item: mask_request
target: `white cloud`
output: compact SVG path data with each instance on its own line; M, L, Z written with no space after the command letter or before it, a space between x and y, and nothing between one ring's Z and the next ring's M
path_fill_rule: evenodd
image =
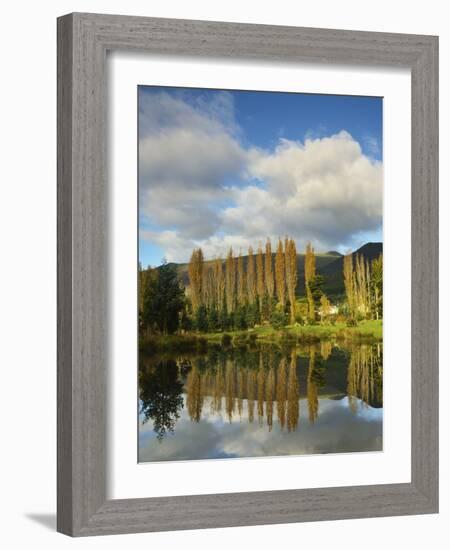
M327 137L307 139L303 142L280 139L274 151L244 147L234 117L232 94L220 93L210 102L200 97L192 104L181 98L162 93L145 97L141 105L140 128L140 216L163 230L141 232L141 237L161 246L169 261L187 261L193 247L202 245L206 256L225 255L229 246L245 251L249 244L256 246L268 236L274 239L287 234L296 239L298 249L302 249L310 239L318 251L349 247L355 243L358 235L376 232L380 228L382 219L382 164L364 155L358 142L346 131Z
M224 231L241 233L253 237L293 235L301 246L311 239L319 249L334 248L348 240L350 235L364 231L370 231L379 227L382 217L382 165L364 156L358 143L347 132L343 131L336 135L322 139L308 140L303 143L282 140L273 153L259 152L250 155L249 172L264 182L264 187L249 186L243 189L233 188L234 205L224 210L222 224Z
M199 100L199 105L190 105L165 93L143 96L140 107L139 171L140 213L153 223L182 231L184 235L197 239L209 237L218 227L219 221L217 214L218 204L227 198L225 187L227 179L241 173L246 166L246 154L235 137L239 130L232 124L232 118L229 94L220 94L209 104Z

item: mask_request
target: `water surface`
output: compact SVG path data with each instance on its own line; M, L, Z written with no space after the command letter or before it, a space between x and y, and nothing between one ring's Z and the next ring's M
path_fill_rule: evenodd
M382 451L382 344L367 344L337 345L329 342L312 345L280 348L266 345L253 348L210 348L204 353L168 353L141 357L139 373L139 462L158 461L270 456L371 451Z

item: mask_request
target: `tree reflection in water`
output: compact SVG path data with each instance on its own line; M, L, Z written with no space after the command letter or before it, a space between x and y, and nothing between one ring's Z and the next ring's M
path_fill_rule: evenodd
M162 361L152 366L141 366L139 374L139 386L140 390L139 394L141 403L140 411L143 416L143 423L151 419L153 423L153 428L157 436L158 440L162 440L167 432L173 432L176 422L180 416L180 410L183 406L183 384L179 378L179 366L175 360Z
M321 357L316 351L315 347L311 346L309 353L309 361L307 379L307 390L308 412L310 422L314 423L318 417L319 407L319 389L325 386L325 370L323 361L327 360L331 354L331 343L330 347L321 345Z
M376 406L382 406L382 381L383 365L382 344L375 345L362 345L354 346L351 351L349 365L347 373L347 392L349 396L349 405L352 411L356 412L358 405L358 397L363 406L367 407L370 403Z
M300 419L300 400L305 399L307 406L307 415L311 424L315 423L319 417L320 398L341 399L347 395L350 411L356 412L359 406L382 407L382 344L358 344L347 350L334 346L330 341L301 348L282 349L266 346L254 349L211 349L207 354L180 357L157 362L153 356L140 370L140 389L141 411L144 423L151 420L158 439L162 440L168 432L173 432L183 406L183 391L185 395L187 413L192 422L199 423L206 408L215 417L222 417L230 423L237 420L254 423L256 413L260 426L266 425L271 432L275 420L281 431L293 432L297 429Z

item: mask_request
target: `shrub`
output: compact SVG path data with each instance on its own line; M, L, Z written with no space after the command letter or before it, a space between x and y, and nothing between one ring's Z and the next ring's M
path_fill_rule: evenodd
M270 320L270 324L277 330L281 329L286 326L287 322L287 318L285 313L284 312L279 310L276 310L272 312Z
M351 318L347 320L346 325L348 327L355 327L357 326L357 322L356 319L352 318Z

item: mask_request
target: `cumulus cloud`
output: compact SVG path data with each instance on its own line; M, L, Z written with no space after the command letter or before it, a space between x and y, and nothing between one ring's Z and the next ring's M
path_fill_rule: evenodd
M195 239L206 238L219 228L218 210L222 201L228 199L225 187L227 179L239 174L246 166L246 154L235 137L238 131L232 121L230 101L227 94L221 94L208 104L201 100L193 105L164 93L144 95L140 102L139 170L140 212L143 217L160 226L175 228L185 236Z
M224 230L261 238L265 235L275 236L287 234L295 236L300 246L311 240L320 249L334 248L345 243L352 234L374 230L380 225L382 216L382 166L363 155L359 144L347 132L343 131L336 135L320 139L308 140L304 143L282 140L273 153L258 151L250 155L249 172L263 183L263 187L249 186L243 189L236 188L232 190L234 204L224 210L222 219Z
M352 246L360 235L378 231L382 220L382 164L363 154L360 144L345 130L334 135L295 141L280 138L275 149L269 151L243 145L242 132L235 120L233 98L230 93L220 92L211 101L198 96L195 101L163 93L144 95L141 101L139 155L140 216L152 226L151 230L141 232L141 237L162 247L169 261L187 261L193 247L202 246L207 256L224 255L229 247L246 250L249 244L255 245L269 237L274 239L288 234L295 239L300 250L310 239L317 250L344 249Z

